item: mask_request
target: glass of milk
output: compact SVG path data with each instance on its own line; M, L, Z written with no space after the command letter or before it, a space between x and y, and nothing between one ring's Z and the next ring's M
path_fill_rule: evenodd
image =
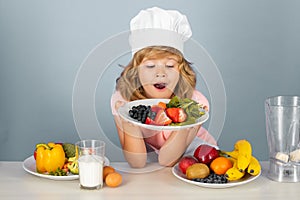
M79 169L79 173L80 187L83 189L98 189L102 188L103 184L103 168L105 152L105 144L103 141L97 140L83 140L76 143L76 152L78 156Z

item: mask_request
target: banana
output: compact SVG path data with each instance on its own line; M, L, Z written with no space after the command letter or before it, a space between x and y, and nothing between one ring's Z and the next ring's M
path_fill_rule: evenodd
M237 159L239 152L237 150L229 151L224 151L220 150L219 153L220 155L225 157L230 158L231 157L232 158Z
M231 161L232 165L234 165L236 161L236 159L231 157L225 157Z
M253 156L252 156L249 164L247 168L247 172L251 175L255 175L254 176L259 174L261 170L261 167L259 161ZM234 150L235 151L220 151L220 155L228 158L231 160L237 159L238 157L238 151Z
M261 170L261 166L258 160L253 156L252 155L251 160L247 169L247 172L252 175L254 176L259 174Z
M245 174L245 171L241 172L237 167L237 160L233 158L230 158L230 159L233 163L233 167L227 170L225 174L225 177L228 179L226 180L232 181L241 179Z
M235 143L234 147L235 151L238 151L237 164L237 168L242 172L244 172L248 166L251 160L252 154L252 149L251 145L247 140L243 139L244 140L239 140Z

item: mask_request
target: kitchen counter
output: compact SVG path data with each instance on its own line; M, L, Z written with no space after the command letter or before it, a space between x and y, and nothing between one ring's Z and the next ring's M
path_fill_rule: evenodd
M172 173L172 168L164 168L152 172L144 173L129 173L121 172L123 177L123 181L122 185L116 188L110 188L106 186L99 190L84 190L79 188L79 180L60 181L47 179L35 176L26 172L22 167L22 162L6 162L2 161L0 164L0 199L6 200L13 199L22 199L40 200L49 199L53 200L78 199L107 199L111 200L116 199L129 200L138 199L160 199L167 200L182 199L186 200L191 199L240 199L246 200L249 199L254 200L263 199L299 199L300 191L300 183L280 183L269 180L266 176L268 162L261 162L263 170L261 176L253 181L246 184L233 187L220 189L199 187L185 182L175 177ZM113 166L117 163L111 163Z

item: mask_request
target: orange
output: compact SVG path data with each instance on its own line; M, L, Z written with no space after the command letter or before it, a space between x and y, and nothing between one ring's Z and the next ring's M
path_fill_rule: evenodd
M228 158L220 156L221 157L218 157L211 162L210 167L212 171L216 174L220 175L225 174L228 169L232 168L233 164L232 163Z
M106 185L110 187L115 187L119 186L122 182L122 175L117 172L113 172L111 173L110 173L106 176L105 181Z
M110 173L115 172L115 169L111 166L104 166L103 169L103 180L105 180L106 176Z
M162 102L160 102L159 101L158 106L164 109L166 109L167 108L166 103Z

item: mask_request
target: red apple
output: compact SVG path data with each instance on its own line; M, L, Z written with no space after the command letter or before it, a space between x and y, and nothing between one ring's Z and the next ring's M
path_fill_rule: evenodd
M188 167L195 163L198 163L197 159L192 156L185 156L181 158L178 165L179 167L179 168L183 174L186 174L186 171Z
M197 162L203 163L209 165L215 158L219 157L219 155L218 151L215 147L205 144L201 144L196 148L194 152L194 157L199 161Z

